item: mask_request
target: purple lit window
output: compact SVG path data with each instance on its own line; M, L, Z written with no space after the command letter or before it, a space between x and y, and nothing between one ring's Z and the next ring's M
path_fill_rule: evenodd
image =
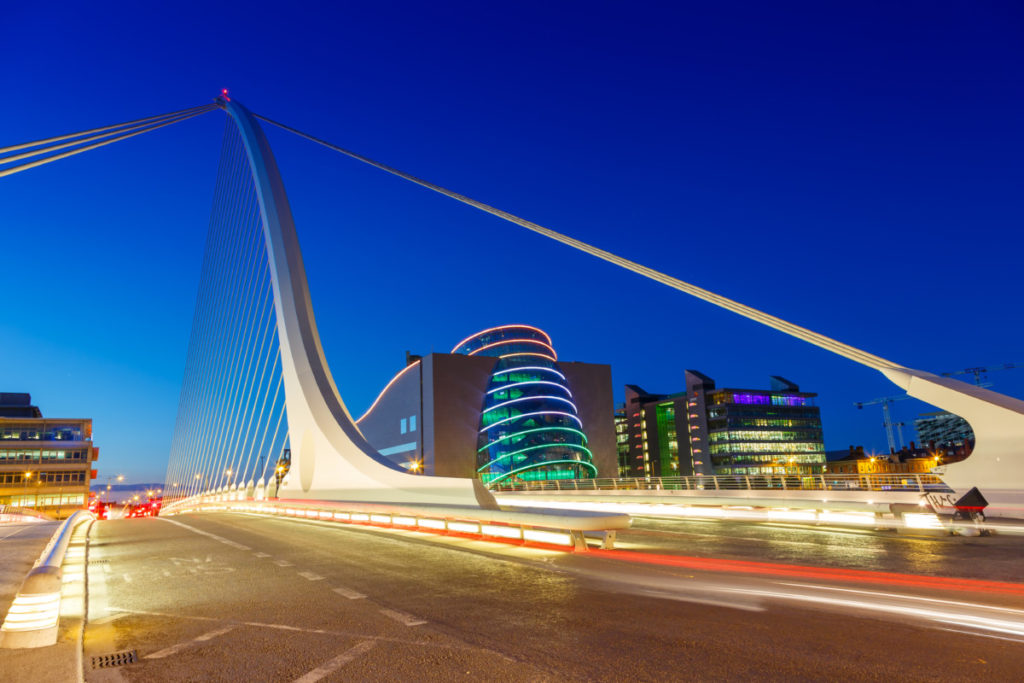
M765 395L745 394L735 393L737 394L733 394L733 402L737 404L756 405L766 405L770 404L770 397Z

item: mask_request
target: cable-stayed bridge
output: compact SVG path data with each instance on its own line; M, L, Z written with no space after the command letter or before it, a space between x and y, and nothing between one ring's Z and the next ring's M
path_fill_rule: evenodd
M227 116L219 170L167 478L167 489L179 510L204 501L284 499L467 507L497 512L497 501L479 480L420 476L396 469L369 444L355 424L329 371L319 339L298 238L284 183L260 122L268 123L344 155L811 344L879 372L910 395L966 418L971 423L978 441L967 461L946 465L941 475L948 491L930 491L929 500L937 510L948 512L974 487L988 503L988 516L1020 517L1024 504L1024 402L960 381L907 367L799 326L452 191L250 111L224 94L211 104L0 149L0 177L22 172L221 109ZM782 500L790 493L766 491ZM864 493L875 499L886 492ZM289 476L278 476L285 466Z

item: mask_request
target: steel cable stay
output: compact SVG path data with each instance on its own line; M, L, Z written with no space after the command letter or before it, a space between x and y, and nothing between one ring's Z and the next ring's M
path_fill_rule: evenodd
M117 142L198 116L215 109L216 105L208 105L194 110L189 110L173 115L169 118L163 117L158 117L150 123L125 129L123 124L113 127L119 129L107 135L99 135L87 139L106 138L97 142L42 158L16 165L0 170L0 177L5 177L23 171L43 165ZM76 142L59 145L4 159L0 158L0 165L12 160L36 156L49 153L73 145L85 142L85 140L80 140Z
M120 128L114 132L108 132L77 139L67 142L24 152L5 157L0 157L0 164L7 164L25 159L47 154L78 145L92 142L124 133L150 128L159 123L176 121L205 112L196 112L192 114L184 114L167 117L152 122L124 128Z
M515 224L586 253L730 311L874 369L903 369L903 366L759 310L609 252L425 180L260 115L253 114L258 119L354 159Z
M215 107L215 103L210 103L144 118L97 128L62 135L4 147L0 147L0 154L7 154L14 151L55 143L70 139L136 125L141 124L188 113L198 113L200 109L205 111Z

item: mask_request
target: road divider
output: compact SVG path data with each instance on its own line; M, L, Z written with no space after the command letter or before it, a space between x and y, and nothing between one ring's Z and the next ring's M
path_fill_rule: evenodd
M161 511L161 516L200 511L233 511L375 527L404 529L502 542L546 546L585 551L589 540L606 549L614 548L616 530L627 529L632 519L626 514L575 510L547 510L538 508L501 510L451 506L270 499L266 500L201 500L193 498L168 504Z
M96 519L89 511L78 511L65 520L51 538L39 559L22 584L0 628L0 648L13 649L45 647L56 643L57 637L63 579L62 564L73 532L79 524Z

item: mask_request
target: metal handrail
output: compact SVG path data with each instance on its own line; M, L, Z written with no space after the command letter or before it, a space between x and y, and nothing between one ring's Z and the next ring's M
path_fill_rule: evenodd
M785 490L808 491L891 491L944 492L952 491L937 475L925 473L890 474L828 474L738 475L598 478L503 482L490 487L492 491L565 491L632 490L694 491L736 490L781 491Z

